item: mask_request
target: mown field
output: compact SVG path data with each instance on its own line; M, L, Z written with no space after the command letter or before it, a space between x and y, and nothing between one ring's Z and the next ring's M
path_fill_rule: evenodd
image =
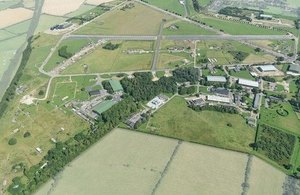
M254 82L255 78L253 77L252 77L249 71L250 70L242 70L238 72L236 72L233 70L231 70L230 73L230 75L238 78L242 78L250 80L253 80Z
M231 114L208 111L196 112L186 106L187 105L184 99L180 97L176 97L159 110L150 120L147 125L143 125L140 129L142 131L164 136L176 138L188 141L210 145L218 147L242 151L249 151L250 149L249 144L254 141L255 130L247 126L245 120L238 115L231 115ZM228 127L228 123L232 123L232 127ZM218 123L214 122L218 120Z
M135 2L134 7L123 10L117 9L102 16L101 16L92 22L76 31L75 30L75 34L80 34L113 35L155 35L158 33L160 25L163 19L169 20L173 17L166 15L162 14L162 13Z
M183 21L172 21L170 22L169 22L164 25L163 34L164 35L212 35L217 34L213 32L200 27L193 24L188 23ZM175 26L178 29L174 29Z
M164 10L165 10L182 15L183 17L185 13L184 6L180 4L178 0L163 0L165 1L157 0L147 0L148 3L160 8Z
M206 58L215 59L218 61L213 64L220 65L226 65L236 63L252 63L273 62L274 58L269 55L262 52L256 53L252 47L248 46L237 41L219 41L215 40L217 41L201 41L197 42L197 61L201 60ZM242 61L235 59L235 56L230 52L241 52L245 53L245 57L241 59Z
M53 54L46 65L44 66L44 70L46 71L50 71L52 70L59 64L66 60L66 58L60 56L59 53L59 49L65 46L67 46L67 52L70 53L75 54L81 50L83 48L89 44L94 42L95 44L96 40L94 39L66 39L62 41L60 45Z
M211 26L216 29L222 30L226 33L234 35L260 35L265 35L263 34L271 35L286 34L286 32L273 30L257 27L255 26L237 22L224 20L207 16L203 15L200 15L196 17L202 22L207 23L205 24Z
M277 128L281 129L294 133L298 135L300 134L300 121L289 103L285 102L285 103L272 104L270 108L266 108L262 107L261 111L261 115L260 122L271 126ZM282 116L277 113L278 109L279 111L280 109L284 109L288 112L288 116Z
M119 48L114 50L107 50L102 48L102 46L99 47L91 53L85 56L72 65L67 68L62 74L85 73L92 73L115 72L129 71L142 70L146 70L150 69L151 65L152 57L153 53L135 54L128 54L126 51L136 49L142 49L152 51L153 42L149 41L125 41L121 42L115 42L116 44L120 44ZM84 68L83 65L87 65L87 68Z

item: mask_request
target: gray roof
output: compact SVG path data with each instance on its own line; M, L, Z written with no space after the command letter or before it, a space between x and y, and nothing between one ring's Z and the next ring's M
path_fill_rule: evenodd
M212 82L226 82L227 81L225 77L223 76L207 76L207 81Z
M292 64L289 66L289 71L297 73L300 73L300 65Z
M260 101L261 97L261 95L260 94L256 94L253 105L253 106L256 110L259 106Z

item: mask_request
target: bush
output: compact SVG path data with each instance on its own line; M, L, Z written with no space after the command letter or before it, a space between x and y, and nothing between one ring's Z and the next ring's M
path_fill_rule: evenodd
M9 139L8 143L9 145L13 145L17 144L17 139L16 138L13 138Z
M67 46L63 46L58 50L58 54L59 56L64 58L67 59L71 58L73 55L73 54L68 52L67 50Z
M26 138L31 136L31 133L27 131L27 132L24 133L23 137Z

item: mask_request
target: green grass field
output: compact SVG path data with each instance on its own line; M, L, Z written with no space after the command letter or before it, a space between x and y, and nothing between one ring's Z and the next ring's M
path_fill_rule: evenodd
M13 177L18 175L21 173L12 171L12 166L18 163L23 162L27 168L38 163L47 151L54 146L50 140L53 137L60 141L66 140L70 136L74 135L78 132L88 128L89 126L87 123L72 113L64 110L58 109L52 104L45 101L39 101L36 106L35 104L29 106L21 104L20 99L27 94L31 94L35 95L39 90L41 88L47 85L48 78L41 74L37 68L47 56L51 49L56 43L60 37L51 35L41 34L39 36L35 36L32 43L33 49L26 67L25 67L23 75L20 80L20 84L28 86L26 92L20 95L16 95L14 99L9 104L6 112L0 120L0 178L6 178L9 184ZM17 144L13 146L8 146L8 140L11 138L17 138ZM41 155L37 154L35 150L36 147L40 147L43 151ZM31 132L31 136L27 138L22 137L26 131ZM61 132L60 127L64 127L65 131ZM9 158L2 158L8 155L9 153Z
M197 44L197 54L198 52L197 58L201 58L199 59L206 58L215 59L218 61L213 63L216 65L225 65L235 63L242 63L236 60L235 60L233 55L228 52L234 51L238 52L239 51L247 53L249 55L241 62L244 63L248 63L269 62L273 62L274 58L262 52L258 53L255 53L254 48L251 47L241 43L237 41L199 41Z
M26 20L24 21L11 26L4 28L6 31L13 33L17 35L22 34L27 32L30 24L31 22L31 20Z
M158 33L160 25L163 19L169 20L173 17L166 15L162 14L162 13L152 9L140 4L135 3L133 8L127 9L123 11L119 9L113 11L102 16L101 16L89 24L81 28L74 33L77 34L86 34L107 35L155 35Z
M183 21L178 21L180 22L170 22L166 24L165 24L163 32L164 35L213 35L217 33L204 29L193 24L188 23ZM172 29L172 27L175 27L176 25L177 29Z
M201 22L205 22L207 25L211 26L216 29L221 29L226 33L236 35L241 35L245 34L254 35L265 35L263 34L270 35L284 34L287 32L282 32L258 27L242 23L234 22L235 21L230 21L214 18L207 16L203 15L199 15L198 18Z
M74 99L75 99L76 93L76 87L77 83L75 82L64 82L60 83L56 83L54 90L54 93L52 97L52 102L57 105L60 106L61 106L66 103Z
M62 17L54 16L50 15L42 14L39 21L38 25L35 31L35 33L41 32L45 32L43 31L50 29L50 27L51 27L55 25L60 24L64 22L65 22L66 18Z
M148 124L141 127L140 131L143 131L164 136L176 138L188 141L210 145L218 147L242 151L249 151L250 149L249 144L254 141L255 130L247 126L245 121L241 116L211 111L196 112L186 106L187 105L184 99L180 97L175 97L155 114L150 120ZM232 128L227 126L228 122L232 124ZM218 120L218 123L214 122Z
M251 76L250 72L248 71L250 70L242 70L238 72L236 72L232 70L231 72L230 70L230 75L235 77L242 78L250 80L255 80L255 78Z
M285 102L286 103L272 104L270 108L266 108L262 107L261 112L260 124L261 123L263 123L273 127L291 132L295 134L300 135L300 121L297 116L295 112L293 110L290 104ZM280 109L281 107L290 113L286 116L282 116L276 113L276 111Z
M164 10L167 10L171 12L180 14L180 15L184 16L185 12L184 10L184 6L180 4L178 0L147 0L148 3L160 8Z
M55 67L66 59L60 56L59 57L58 51L61 47L66 46L67 46L67 51L74 54L78 52L84 47L88 45L88 44L93 42L96 40L90 39L66 39L62 41L62 42L55 52L53 54L48 62L44 67L45 72L46 71L50 71L55 68Z
M98 48L93 52L87 55L78 61L74 64L70 66L63 72L64 74L79 73L84 73L85 71L88 73L93 73L116 72L127 71L142 70L146 70L150 69L151 65L152 57L152 53L144 54L127 54L127 50L136 49L152 50L153 44L151 41L126 41L122 42L117 42L122 45L116 50L106 50L101 47ZM86 71L83 66L85 64L89 66Z

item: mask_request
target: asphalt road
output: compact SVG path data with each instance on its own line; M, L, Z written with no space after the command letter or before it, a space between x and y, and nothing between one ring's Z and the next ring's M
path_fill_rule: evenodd
M287 35L166 35L161 37L164 40L234 40L238 41L255 40L289 40L294 38L293 36ZM100 35L69 35L68 38L77 39L84 39L93 38L97 39L116 40L139 40L152 41L157 40L158 36L152 35Z

